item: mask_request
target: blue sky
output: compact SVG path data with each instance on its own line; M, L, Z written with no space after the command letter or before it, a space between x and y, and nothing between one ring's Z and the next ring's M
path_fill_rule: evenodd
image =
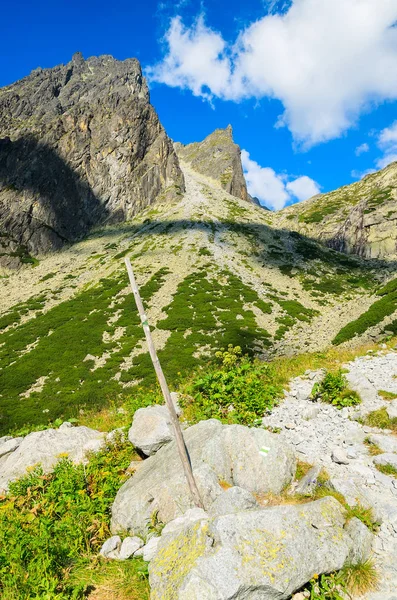
M244 151L244 162L251 191L270 207L277 208L304 198L319 190L325 192L356 180L365 173L397 159L397 30L397 0L244 0L198 0L129 2L116 0L112 2L70 1L2 2L2 34L0 38L0 85L6 85L26 75L37 66L48 67L69 61L73 53L79 50L86 56L110 53L117 58L137 57L149 76L152 101L169 136L184 143L200 140L216 128L232 124L236 141Z

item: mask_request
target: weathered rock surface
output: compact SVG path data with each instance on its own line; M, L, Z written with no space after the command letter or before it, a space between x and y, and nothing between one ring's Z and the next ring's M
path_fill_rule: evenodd
M128 433L128 438L132 444L146 456L150 456L154 454L164 445L174 439L174 433L170 415L167 406L163 405L155 405L139 409L134 413L133 422ZM177 414L181 412L176 402L174 401Z
M0 90L0 213L1 253L8 252L10 265L26 252L39 253L59 248L66 242L81 238L98 222L124 221L166 193L184 189L184 181L174 149L149 101L149 92L138 61L134 58L119 62L110 56L92 57L86 60L77 52L68 64L48 69L36 69L29 76Z
M205 600L234 600L252 598L282 600L288 598L314 575L339 569L348 561L355 562L366 559L370 552L372 534L357 518L345 525L344 509L334 498L329 497L309 504L246 511L198 521L182 530L162 535L155 555L149 567L152 600L196 599Z
M220 482L241 487L253 493L278 493L291 481L295 471L296 459L289 446L281 443L278 436L262 429L249 428L237 425L223 425L215 419L201 422L185 430L185 439L192 463L197 484L205 508L208 509L223 492ZM112 531L129 530L142 535L147 531L147 522L154 511L158 511L158 517L162 522L166 523L185 513L192 505L175 442L171 442L145 461L136 474L122 486L117 495L112 508Z
M249 510L254 508L258 508L258 504L253 495L242 487L234 486L223 492L215 501L211 506L209 510L209 514L218 516L226 514L232 514L244 510Z
M375 456L374 461L375 464L385 466L390 466L397 470L397 454L389 453L385 453L377 456Z
M298 203L279 212L276 220L282 227L298 231L303 234L316 239L339 251L355 254L367 258L382 258L393 261L397 255L397 165L395 161L379 172L366 176L362 180L329 193L315 196L303 202Z
M205 138L202 142L196 142L186 145L179 143L175 143L175 148L179 158L185 162L190 163L193 169L200 173L218 181L225 190L232 195L245 200L249 200L245 179L243 173L239 146L234 143L232 129L230 125L225 129L218 129Z
M104 434L84 426L72 427L70 423L65 423L58 429L48 429L43 431L31 433L22 439L18 438L13 450L0 457L0 492L6 491L9 483L25 475L27 468L40 464L46 472L50 471L59 459L60 455L67 455L69 459L76 463L84 462L87 452L99 450L104 443ZM5 443L10 444L13 440Z

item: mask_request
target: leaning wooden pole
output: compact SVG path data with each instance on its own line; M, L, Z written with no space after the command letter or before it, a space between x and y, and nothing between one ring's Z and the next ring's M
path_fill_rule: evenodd
M167 406L170 414L175 434L176 443L190 491L194 503L197 507L204 508L200 496L193 474L191 464L176 411L171 397L167 382L155 349L148 322L129 258L127 257L125 261L126 266L131 286L135 299L148 346L151 359Z

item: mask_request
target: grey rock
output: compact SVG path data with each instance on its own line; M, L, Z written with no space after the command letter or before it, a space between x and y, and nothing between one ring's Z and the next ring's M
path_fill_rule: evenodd
M362 556L366 558L366 552L373 534L355 530L355 525L345 529L344 508L333 498L328 498L302 505L272 507L267 509L244 511L198 522L172 534L162 536L155 556L149 566L149 577L152 600L162 600L166 597L223 600L240 600L251 598L287 599L298 590L316 573L320 574L340 569L349 560L356 560L359 544L363 545Z
M392 400L394 401L390 402L386 408L387 413L390 419L397 419L397 400Z
M184 515L173 520L166 524L162 531L162 535L166 535L180 531L184 529L189 526L193 525L199 521L208 520L209 516L207 512L200 508L196 507L186 511Z
M172 196L184 189L184 179L171 141L166 134L149 99L149 92L138 61L134 59L119 61L107 55L77 61L73 59L67 64L34 72L0 92L0 178L3 184L0 193L0 229L6 232L0 243L0 254L10 267L21 263L8 255L19 248L34 254L59 249L63 244L82 238L95 224L127 220L161 196Z
M278 493L292 480L296 466L296 460L291 448L276 436L262 429L249 428L237 425L222 425L219 421L210 420L201 422L185 430L184 434L198 488L205 508L207 510L224 491L218 482L223 481L230 485L236 485L254 493ZM182 515L193 506L181 465L175 442L171 442L163 447L154 455L147 459L135 475L122 486L117 495L112 508L112 531L129 530L139 534L145 534L147 530L147 523L153 511L158 510L159 518L164 524Z
M294 491L294 493L302 495L311 495L316 487L317 483L318 477L322 469L321 465L314 465L307 473L299 482Z
M40 464L45 472L50 471L58 461L60 455L65 454L75 463L86 461L87 452L97 451L103 446L104 434L100 432L82 426L80 427L65 427L57 429L49 429L27 435L14 451L0 458L0 491L6 491L10 481L14 481L25 474L27 468Z
M110 537L106 540L102 546L99 554L106 558L113 558L114 556L115 551L118 551L121 545L121 539L118 535Z
M166 406L155 405L139 409L135 412L132 425L128 433L128 438L131 443L146 456L150 456L154 454L164 445L170 442L174 437L173 428L168 410Z
M20 445L23 439L23 437L19 437L15 438L11 438L5 441L0 446L0 458L10 453L15 451Z
M258 504L253 495L246 490L237 486L233 486L222 493L215 501L209 509L209 514L219 516L238 512L242 510L249 510L254 508L258 508Z
M346 454L343 449L339 447L335 447L332 451L331 457L334 463L345 465L349 464L349 461Z
M369 436L369 441L377 446L384 452L397 452L397 438L390 435L385 435L381 433L374 433Z
M161 538L158 536L152 536L146 544L135 552L134 556L142 556L144 561L149 562L153 559L157 552L159 544Z
M385 454L381 454L374 457L374 463L378 465L382 465L385 466L389 465L397 469L397 454L387 453L383 453Z
M125 560L129 558L135 554L137 550L138 550L145 545L142 539L136 536L132 537L127 537L122 541L121 546L119 552L119 560ZM119 536L114 536L117 537Z
M246 184L241 164L240 149L234 142L231 125L224 129L217 129L201 142L196 142L185 146L177 142L174 146L179 158L186 162L190 163L193 169L218 181L227 192L235 196L244 200L249 200Z

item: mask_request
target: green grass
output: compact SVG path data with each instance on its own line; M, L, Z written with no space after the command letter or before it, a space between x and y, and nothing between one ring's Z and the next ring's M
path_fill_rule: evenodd
M314 400L319 400L331 404L339 409L346 407L354 406L361 403L361 399L358 393L348 388L348 382L341 369L335 372L327 372L322 381L314 384L311 394L311 398Z
M99 408L126 393L117 381L113 379L122 361L143 338L143 334L132 294L116 296L127 285L127 275L123 274L110 279L103 279L97 286L85 290L71 299L56 306L44 314L0 335L0 365L2 369L0 388L2 403L0 414L0 431L21 427L25 424L42 424L62 416L66 418L77 416L80 409ZM147 303L155 291L161 287L166 270L160 270L141 287L141 295ZM100 356L106 351L112 351L104 366L92 371L93 361L83 361L87 354ZM20 394L26 391L42 376L49 376L42 391L33 393L29 398L20 399ZM125 327L125 333L118 345L114 342L104 343L103 332L113 333L116 327ZM122 314L115 324L108 326L107 322L117 309ZM26 346L38 342L30 352L22 354ZM117 300L114 307L110 308L115 296Z
M334 345L338 345L366 332L370 328L375 326L382 322L384 318L394 313L397 309L397 289L392 281L377 292L383 297L373 303L368 310L355 320L349 323L341 329L332 342ZM386 329L393 331L393 325L388 325Z
M391 401L397 398L397 394L389 391L383 390L379 390L378 393L379 396L385 400Z
M397 477L397 468L392 465L389 464L385 465L378 465L377 463L376 467L381 473L395 477Z
M397 432L397 418L391 419L388 415L386 408L382 408L371 412L362 420L362 424L382 429L390 429Z
M66 458L61 458L52 474L46 474L38 467L18 481L11 484L9 494L0 498L0 595L3 600L14 600L33 598L52 600L82 599L103 580L110 576L115 580L114 567L108 568L106 561L98 559L97 554L102 544L110 534L110 507L119 488L126 478L125 471L134 455L131 445L117 442L92 457L87 465L74 465ZM148 584L143 561L135 559L129 563L130 575L123 582L124 588L128 584L132 591L130 598L147 598Z

